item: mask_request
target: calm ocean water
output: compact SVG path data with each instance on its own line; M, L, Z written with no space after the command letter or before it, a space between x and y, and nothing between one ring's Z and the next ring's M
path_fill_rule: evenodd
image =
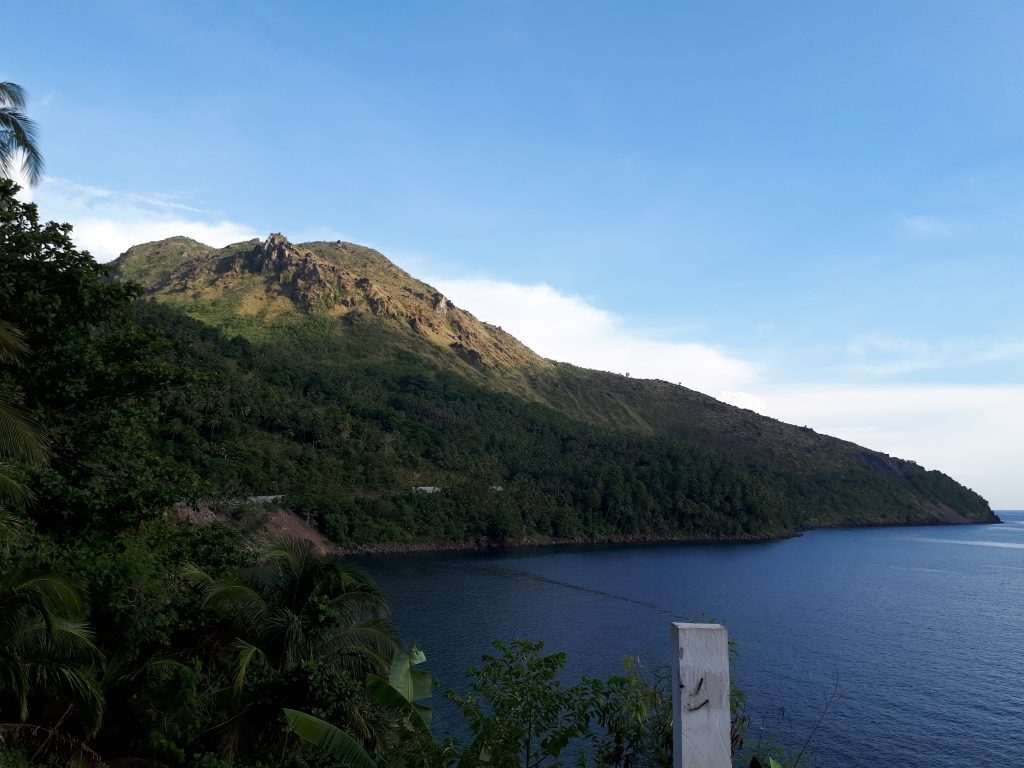
M623 656L648 654L669 660L669 622L713 619L724 623L740 645L735 680L747 691L753 738L763 724L797 747L814 726L837 680L840 694L812 741L818 765L989 768L1024 764L1024 512L1000 512L1004 525L814 531L792 540L756 544L537 549L490 553L441 554L366 559L362 563L388 592L403 636L425 648L431 670L449 687L464 689L464 670L488 650L491 640L533 639L569 654L568 678L621 672ZM435 699L441 731L452 722L450 708Z

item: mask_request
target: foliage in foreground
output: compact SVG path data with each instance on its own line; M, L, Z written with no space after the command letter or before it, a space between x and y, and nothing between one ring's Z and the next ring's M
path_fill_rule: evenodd
M72 656L47 638L59 638L68 630L46 611L68 603L84 606L81 585L56 581L26 594L26 610L13 612L4 629L9 634L30 629L43 643L31 653L8 645L10 669L39 665L60 671L60 675L8 674L0 688L0 743L27 745L32 754L56 764L72 764L94 754L171 766L437 766L552 766L569 754L598 765L665 765L671 748L670 691L664 670L650 677L631 664L624 675L563 686L560 675L565 654L542 654L543 645L524 641L501 645L471 672L469 694L452 696L465 718L470 741L436 741L428 729L430 710L423 704L434 684L429 674L418 668L425 657L416 649L400 650L387 623L383 599L366 577L312 551L308 542L271 543L247 564L215 579L191 564L180 578L171 570L164 576L195 611L165 639L130 648L125 636L109 630L87 645L89 652ZM32 560L29 552L15 547L9 555L15 562ZM76 625L83 638L92 634L84 624Z
M579 765L632 766L659 766L671 763L672 737L672 703L669 668L659 665L652 671L644 670L635 659L627 659L625 674L604 679L586 678L574 686L563 686L562 673L566 658L564 653L543 654L543 643L516 641L509 644L495 642L495 653L484 656L482 666L469 670L470 688L468 695L449 694L468 723L473 739L462 751L457 762L461 766L481 766L538 768L557 765L566 756L575 756Z
M564 686L559 675L565 658L529 643L500 644L473 674L467 696L455 698L473 740L437 742L430 734L424 699L430 686L417 651L399 646L381 593L365 575L320 555L306 542L283 541L254 546L225 525L188 526L167 515L176 500L195 495L203 482L253 468L286 477L306 456L272 452L276 437L309 428L312 449L337 437L322 431L337 416L348 424L339 473L361 466L361 483L389 469L382 450L361 461L362 436L372 445L431 398L456 399L465 413L502 414L512 401L467 390L459 383L400 377L408 398L384 389L385 409L348 402L349 413L320 401L330 420L293 423L275 382L288 371L271 366L257 420L232 420L233 400L220 401L224 385L244 384L253 377L226 375L254 354L251 346L216 337L215 344L235 344L241 357L207 367L182 365L203 356L167 330L181 317L140 323L135 286L107 282L104 268L73 246L68 225L39 224L35 207L15 200L13 183L0 181L0 491L0 651L0 760L7 764L99 765L103 761L165 766L314 768L337 764L395 766L551 765L576 754L603 765L665 764L668 696L664 674L648 677L632 666L625 675ZM524 456L517 492L466 505L480 514L467 520L452 511L478 491L393 509L376 530L374 504L347 500L332 522L357 537L436 529L453 538L474 533L509 535L524 531L656 529L651 492L677 496L681 488L640 482L638 472L677 474L682 466L703 468L692 479L704 500L677 507L686 523L738 531L773 521L758 517L761 503L728 465L658 443L655 453L641 453L632 477L613 470L635 443L575 429L562 417L539 411L497 450L503 457ZM455 438L424 417L419 454L443 465ZM581 439L596 441L590 464L576 465L560 447ZM543 465L554 454L564 454L554 478ZM557 495L568 477L581 498ZM372 376L367 372L345 396L355 398ZM260 438L251 454L244 444L253 434ZM468 446L488 436L466 432ZM526 521L520 509L539 515Z

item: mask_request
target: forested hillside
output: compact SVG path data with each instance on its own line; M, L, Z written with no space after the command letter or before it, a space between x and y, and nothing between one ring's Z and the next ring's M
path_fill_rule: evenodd
M176 341L174 362L198 373L200 382L171 396L167 404L167 444L176 461L200 475L204 494L284 494L289 504L314 516L329 536L343 545L385 541L643 536L738 537L777 535L816 525L980 521L992 519L985 500L936 471L721 403L684 387L577 368L542 359L499 328L482 323L372 250L345 243L292 244L278 235L216 250L182 237L132 248L113 267L119 280L142 282L156 302L138 302L135 311L139 324ZM415 492L417 485L441 488L437 493Z

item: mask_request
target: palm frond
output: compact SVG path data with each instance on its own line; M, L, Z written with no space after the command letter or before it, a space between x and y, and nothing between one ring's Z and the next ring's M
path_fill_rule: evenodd
M19 675L11 676L13 692L18 697L22 721L28 717L28 702L30 693L43 693L48 700L63 700L73 705L90 726L90 735L98 730L105 707L102 691L93 673L102 658L93 641L92 634L83 624L52 616L46 621L40 614L30 615L21 610L15 631L5 633L4 648L20 669Z
M0 173L9 178L13 175L18 159L28 178L29 183L33 186L37 185L41 179L44 171L44 161L38 146L37 127L35 122L17 108L7 107L0 107Z
M94 735L99 729L105 709L105 700L101 689L96 679L88 672L76 667L54 661L33 665L30 671L30 680L34 689L46 691L49 699L62 699L75 705L78 712L88 723L88 731L90 736Z
M242 639L236 639L232 644L232 651L235 656L233 668L233 681L232 690L236 698L241 696L248 680L249 671L252 666L261 662L266 662L266 656L260 648Z
M381 618L387 617L389 610L388 600L375 588L361 587L357 590L352 590L334 594L329 601L329 605L347 615L370 615Z
M32 752L49 764L80 765L86 768L103 768L104 763L98 754L82 742L60 731L32 724L16 723L2 723L0 727L0 742L6 746L23 749Z
M242 584L223 581L214 581L207 589L202 604L204 608L227 611L234 616L247 627L258 627L265 619L269 612L269 607L261 594L251 588Z
M86 608L86 603L81 583L76 580L51 574L42 574L23 578L17 583L16 590L20 594L38 597L47 610L69 619L83 615Z
M14 326L4 321L0 321L0 363L11 364L18 364L29 352L29 348L24 340L23 334Z
M48 448L40 428L22 408L0 397L0 460L15 461L34 466L43 464L48 456Z
M26 670L15 650L5 645L0 650L0 689L11 694L18 703L21 720L27 719L28 709L29 682Z
M144 673L148 679L156 683L163 683L173 678L174 675L189 674L194 672L194 667L177 660L168 658L160 658L149 661L140 668L132 667L135 671Z
M0 82L0 105L4 105L18 109L23 109L26 105L26 94L24 88L18 84L11 82Z
M15 468L12 464L0 462L0 503L5 503L9 506L17 509L21 509L35 498L30 489L14 477Z
M398 646L391 624L380 620L372 619L354 624L325 639L321 644L319 657L337 668L361 676L368 674L386 675Z
M200 567L190 562L186 562L181 569L180 574L181 578L198 585L204 589L214 583L215 579Z
M305 601L316 587L324 564L322 559L315 551L311 542L295 537L284 537L269 544L262 552L263 559L281 581L282 595L294 611Z
M279 657L278 662L284 667L300 661L309 649L311 643L306 632L306 626L302 616L294 613L287 608L280 608L271 612L262 628L261 634L279 648Z
M95 644L95 634L84 622L69 620L59 616L54 622L50 635L50 643L54 652L62 658L77 661L84 664L97 664L102 660L102 655L99 649Z
M11 547L21 543L25 538L26 526L24 520L13 514L11 512L0 507L0 552L4 552ZM3 473L0 469L0 483L2 483ZM3 498L3 491L0 489L0 498Z

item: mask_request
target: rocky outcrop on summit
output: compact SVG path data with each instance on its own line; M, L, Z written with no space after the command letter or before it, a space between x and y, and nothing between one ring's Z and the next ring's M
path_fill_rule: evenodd
M299 250L280 234L272 234L249 253L226 259L231 271L246 271L266 276L268 291L273 295L284 295L291 299L306 311L328 310L338 305L345 305L349 287L345 278L335 266L309 253Z
M214 281L234 276L251 275L263 278L265 291L270 298L285 296L305 311L328 310L340 304L344 305L347 292L346 279L335 266L309 252L296 247L280 234L272 234L263 242L255 241L230 247L221 251L207 250L195 258L188 259L150 288L150 293L203 293Z
M144 283L149 294L180 303L228 301L232 312L240 314L277 316L292 311L339 317L354 323L361 315L390 323L449 352L476 371L489 371L521 378L523 368L546 370L551 365L512 337L457 307L440 292L405 273L376 250L341 241L294 244L277 232L262 241L252 240L216 250L183 238L135 246L115 261L115 275Z

